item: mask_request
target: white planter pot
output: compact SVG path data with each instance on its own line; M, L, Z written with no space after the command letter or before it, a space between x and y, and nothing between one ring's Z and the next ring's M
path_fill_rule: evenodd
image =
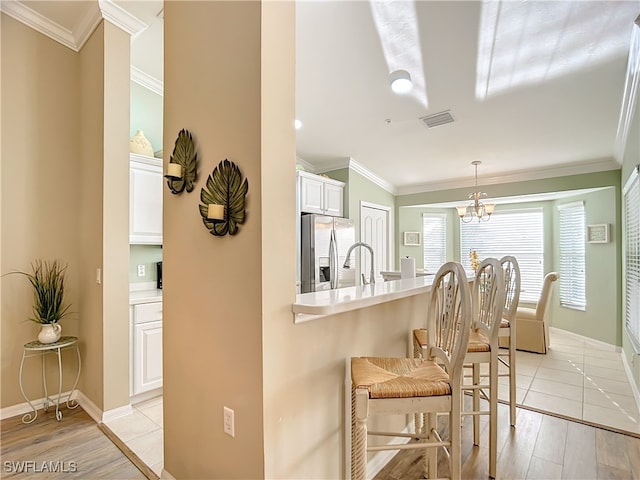
M62 331L61 325L57 324L43 324L40 332L38 336L38 342L45 344L53 343L59 340Z

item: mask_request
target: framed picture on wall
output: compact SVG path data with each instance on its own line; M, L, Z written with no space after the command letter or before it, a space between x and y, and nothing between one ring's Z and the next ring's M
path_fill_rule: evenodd
M588 243L608 243L609 239L609 224L596 224L594 225L587 225L587 239Z
M404 245L407 246L419 246L420 244L420 233L418 232L404 232Z

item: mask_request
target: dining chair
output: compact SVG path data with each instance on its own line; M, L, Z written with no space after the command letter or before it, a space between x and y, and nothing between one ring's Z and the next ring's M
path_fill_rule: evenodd
M437 478L437 447L448 448L450 478L458 480L461 476L461 423L462 395L461 391L463 364L471 331L471 296L467 278L462 266L456 262L448 262L441 266L434 278L431 288L426 322L428 333L422 358L351 357L351 479L356 480L365 480L367 464L367 452L386 450L423 449L424 472L427 478ZM395 415L399 414L419 414L425 417L421 431L414 433L368 431L367 422L370 417L376 415ZM370 446L367 438L372 435L399 437L418 440L413 442ZM449 422L448 438L442 439L437 430L437 413L447 413Z
M545 275L540 296L535 308L521 307L517 308L515 316L515 323L517 326L516 347L519 350L523 350L538 353L546 354L549 344L549 312L554 283L559 277L557 272L550 272Z
M508 349L500 348L498 352L498 361L507 368L509 372L502 374L498 377L509 376L509 395L510 417L510 425L515 427L516 423L516 326L515 317L519 302L519 298L521 285L520 280L520 272L519 265L516 258L512 256L506 256L500 259L500 264L502 265L505 279L505 299L504 312L502 318L498 335L499 348L501 339L508 339Z
M463 415L473 415L474 445L480 445L480 415L489 415L489 477L496 478L497 450L497 415L498 381L498 338L505 301L505 282L502 266L496 258L487 258L482 261L477 269L472 288L472 325L467 352L464 363L470 367L472 371L471 375L472 381L471 386L463 383L462 390L471 391L473 399L471 411L463 411ZM488 384L481 383L480 372L480 364L488 364L489 371ZM480 396L489 401L489 410L480 410ZM489 396L485 395L488 388Z
M471 291L472 305L472 319L470 336L464 362L464 368L471 368L471 384L463 383L462 390L472 392L472 411L463 411L461 415L473 415L473 425L474 445L480 445L480 415L489 415L489 476L495 479L497 458L497 407L498 373L498 337L505 300L505 279L500 262L495 257L482 260L476 271ZM428 329L417 329L413 331L414 358L423 358L427 346ZM489 368L488 384L480 382L480 365L486 363ZM480 395L489 402L489 410L480 410ZM420 428L420 418L415 418L416 428Z

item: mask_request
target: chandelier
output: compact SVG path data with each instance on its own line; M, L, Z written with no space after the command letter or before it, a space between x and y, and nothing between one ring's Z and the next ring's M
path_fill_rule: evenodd
M477 160L472 162L475 167L475 191L469 194L468 198L472 201L468 206L456 206L458 214L463 223L470 223L474 218L478 218L478 222L483 221L488 221L495 208L495 204L489 203L485 204L480 200L487 197L487 194L479 191L478 188L477 166L482 162Z

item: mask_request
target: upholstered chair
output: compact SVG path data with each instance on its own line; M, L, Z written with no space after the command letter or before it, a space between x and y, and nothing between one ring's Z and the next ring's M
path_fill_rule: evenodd
M549 310L554 284L560 276L555 272L550 272L544 278L543 285L539 299L535 308L518 307L516 313L516 349L523 350L531 352L546 354L549 343Z

